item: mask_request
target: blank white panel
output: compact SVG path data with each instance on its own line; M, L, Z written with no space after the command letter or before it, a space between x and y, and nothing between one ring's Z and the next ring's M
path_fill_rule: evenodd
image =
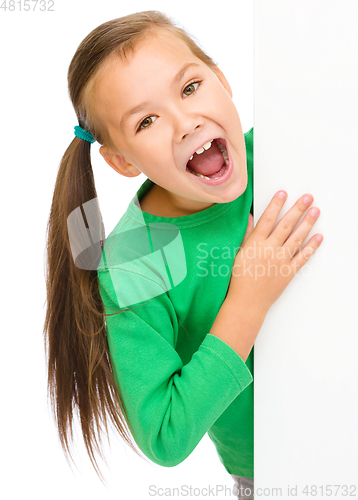
M318 251L300 271L270 310L255 344L255 488L258 497L267 497L270 488L282 488L269 494L269 498L289 498L288 489L297 486L295 498L342 498L358 496L358 298L357 290L358 280L358 174L358 2L354 0L255 0L254 15L254 53L255 201L255 224L277 190L284 189L289 195L279 218L305 193L311 193L315 198L312 205L320 208L321 214L305 243L316 233L322 233L325 239ZM331 495L329 485L341 485L332 489ZM258 488L268 488L265 493Z

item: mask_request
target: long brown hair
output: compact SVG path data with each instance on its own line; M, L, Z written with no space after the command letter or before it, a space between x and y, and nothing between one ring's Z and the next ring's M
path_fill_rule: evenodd
M107 424L110 420L125 442L142 458L131 439L132 429L118 388L115 382L111 366L106 332L105 313L99 290L96 267L86 268L75 263L69 237L67 221L70 214L85 203L97 198L90 156L90 143L75 136L62 158L57 176L47 229L46 266L47 307L44 328L44 337L48 368L48 393L62 448L67 460L71 458L70 443L73 439L73 413L77 411L86 448L96 473L104 480L95 458L94 450L104 459L100 447L103 424L108 437ZM157 11L146 11L133 14L104 23L92 31L80 44L69 66L68 75L69 94L80 126L89 131L100 144L112 145L105 126L97 119L93 106L96 83L105 70L110 55L125 58L127 51L134 51L137 41L145 35L158 29L165 29L182 39L196 56L212 68L216 64L185 31L164 14ZM99 216L99 229L104 236L104 229L101 216Z

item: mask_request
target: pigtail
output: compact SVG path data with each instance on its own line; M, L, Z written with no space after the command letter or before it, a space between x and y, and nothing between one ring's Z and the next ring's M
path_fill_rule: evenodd
M58 172L47 229L47 259L46 266L47 312L44 326L45 348L48 360L48 390L62 448L68 462L68 456L73 460L70 450L70 443L73 439L73 411L77 410L87 451L98 475L102 478L94 454L95 449L103 459L100 449L102 425L108 435L108 415L115 428L127 444L138 454L130 438L122 412L123 402L115 382L110 362L103 305L99 291L96 268L84 269L75 264L67 223L69 215L85 203L97 197L90 157L90 143L75 137L65 153ZM101 216L99 231L104 232Z

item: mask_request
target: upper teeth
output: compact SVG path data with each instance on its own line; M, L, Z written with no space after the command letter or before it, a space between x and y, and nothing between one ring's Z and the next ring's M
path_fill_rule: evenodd
M202 147L195 151L196 154L200 154L204 152L204 150L208 150L211 146L211 144L213 140L206 142ZM190 158L191 161L193 158L193 154Z

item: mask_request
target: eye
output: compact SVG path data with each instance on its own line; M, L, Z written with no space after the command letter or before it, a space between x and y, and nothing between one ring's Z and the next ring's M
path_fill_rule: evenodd
M149 127L155 121L151 118L157 118L153 115L152 115L143 119L138 128L137 131L139 131Z
M201 83L201 81L194 81L184 88L183 93L187 96L192 95L197 89Z

